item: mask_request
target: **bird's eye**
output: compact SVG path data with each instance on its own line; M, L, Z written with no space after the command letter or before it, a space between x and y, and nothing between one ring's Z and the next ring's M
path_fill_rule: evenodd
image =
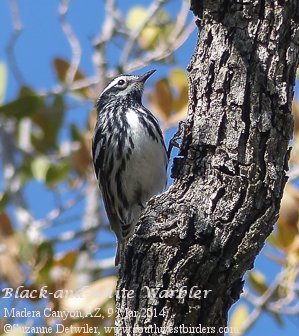
M121 78L118 82L118 85L123 86L125 83L126 82L122 79Z

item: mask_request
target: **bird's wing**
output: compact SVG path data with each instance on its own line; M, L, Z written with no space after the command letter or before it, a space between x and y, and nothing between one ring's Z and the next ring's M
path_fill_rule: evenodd
M102 136L100 130L97 131L93 140L92 147L92 152L93 158L94 168L99 185L102 195L107 215L110 222L110 226L115 233L118 239L121 241L122 237L120 230L121 226L117 215L114 208L112 200L110 194L105 172L104 153L106 149L106 138Z
M102 191L102 195L107 215L110 222L110 225L112 229L115 233L118 239L118 240L122 240L121 227L121 225L118 217L113 206L112 200L111 199L107 182L103 177L103 174L99 174L99 183L101 191Z

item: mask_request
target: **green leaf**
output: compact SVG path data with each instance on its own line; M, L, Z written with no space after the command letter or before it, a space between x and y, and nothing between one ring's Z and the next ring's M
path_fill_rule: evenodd
M37 248L36 253L36 258L35 263L36 265L39 269L38 276L35 283L38 285L40 284L49 283L50 279L50 274L54 261L54 253L52 244L48 241L45 241L40 244Z
M284 327L284 323L280 314L279 313L275 313L271 312L271 314L274 319L278 325L278 326L282 328Z
M38 263L43 262L46 260L48 261L46 262L52 262L54 259L54 253L53 248L51 243L47 241L44 242L43 242L37 247L37 251L36 252L37 258L36 262Z
M32 259L34 251L34 247L32 243L28 237L27 234L19 230L19 231L16 232L16 236L20 247L20 250L19 255L22 261L27 264Z
M50 162L47 157L43 156L40 156L33 160L31 164L31 169L33 177L42 182L46 180L46 176L50 166Z
M57 138L63 122L64 116L65 107L64 100L62 95L56 95L51 105L47 105L42 109L38 110L32 118L33 122L38 126L38 131L32 133L31 138L32 143L35 149L43 153L44 153L52 149L57 149Z
M261 295L264 294L264 293L268 288L264 274L257 270L253 270L248 273L248 278L251 285L256 292Z
M231 319L231 323L230 327L234 330L241 330L243 326L249 315L248 309L246 305L244 304L239 304L236 308L232 315Z
M71 124L70 128L71 134L71 136L72 140L80 142L81 140L82 142L83 136L84 135L82 135L80 130L79 129L75 124Z
M132 30L139 28L144 21L146 17L147 10L145 7L139 6L135 6L129 11L126 22L128 28Z
M1 62L0 65L0 103L1 105L4 100L6 90L7 82L7 71L4 63Z
M188 78L186 72L181 69L172 69L169 75L169 80L172 86L178 89L187 88L188 88Z
M51 187L65 179L69 172L70 168L69 164L65 162L64 162L59 165L51 164L49 167L49 168L46 173L46 183Z
M8 204L10 197L9 198L9 193L7 192L0 192L0 211L3 211L7 204Z
M0 113L4 114L6 117L20 119L26 117L30 117L40 108L42 108L43 104L43 99L40 97L36 95L31 95L27 96L22 96L11 102L0 106Z
M161 41L163 41L163 44L167 44L169 37L173 28L173 24L171 24L167 12L163 10L159 10L154 17L150 18L138 37L138 41L142 49L149 50L147 49L152 49ZM140 6L136 6L131 9L128 13L126 23L127 27L131 30L135 30L140 28L144 23L147 17L147 13L148 9L144 7Z
M28 155L24 155L23 158L23 160L18 170L18 175L20 179L20 181L22 185L26 183L29 180L33 178L32 169L31 170L32 161L32 157L31 157Z

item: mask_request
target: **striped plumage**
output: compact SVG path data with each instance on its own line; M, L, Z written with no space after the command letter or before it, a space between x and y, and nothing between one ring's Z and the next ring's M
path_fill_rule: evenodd
M141 100L145 81L155 71L150 71L142 76L122 75L114 79L103 91L96 102L97 118L92 146L92 152L95 171L103 197L105 208L112 228L118 238L118 252L116 256L116 265L119 261L119 254L124 247L126 241L131 234L143 208L148 200L154 195L161 193L165 186L167 177L166 172L168 160L161 130L156 119L149 110L144 107Z

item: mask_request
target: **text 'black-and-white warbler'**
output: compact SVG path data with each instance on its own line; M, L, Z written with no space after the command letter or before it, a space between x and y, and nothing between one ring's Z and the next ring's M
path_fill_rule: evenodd
M102 92L96 102L97 118L92 146L92 152L95 171L103 197L105 207L112 229L118 238L118 250L116 256L116 264L119 263L120 254L124 248L126 241L133 232L134 227L146 202L154 195L161 193L166 186L167 176L166 172L168 160L161 130L156 119L151 112L142 105L142 95L145 81L156 71L152 70L141 76L121 75L114 79Z

